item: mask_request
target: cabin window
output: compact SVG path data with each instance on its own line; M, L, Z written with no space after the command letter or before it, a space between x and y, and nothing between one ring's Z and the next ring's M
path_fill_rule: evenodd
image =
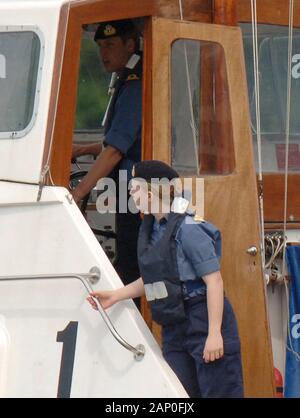
M230 174L234 169L233 142L232 125L227 78L225 60L223 48L217 43L192 40L180 40L175 41L172 46L172 56L171 60L172 70L172 118L171 122L172 136L172 165L181 175L210 174Z
M1 93L0 98L0 139L16 138L24 136L33 126L36 116L38 97L38 90L41 54L41 43L39 35L34 31L8 31L0 28L0 89Z
M97 25L89 25L83 32L81 41L80 62L80 68L78 86L77 104L76 115L75 130L78 136L84 136L84 133L100 132L103 130L102 126L102 122L109 99L108 90L110 76L105 70L99 55L99 49L93 38Z
M272 25L258 25L258 54L260 81L261 135L262 147L262 167L264 172L283 172L285 168L285 141L286 117L288 50L288 27ZM294 28L293 35L292 69L291 92L290 127L289 162L289 171L300 172L300 120L299 116L300 100L300 29ZM257 143L257 135L253 65L252 34L251 24L242 24L247 72L248 88L252 125L252 130L256 160L258 160Z

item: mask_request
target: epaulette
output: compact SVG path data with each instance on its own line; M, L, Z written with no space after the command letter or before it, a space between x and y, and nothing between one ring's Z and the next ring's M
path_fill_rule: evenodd
M195 214L193 217L194 221L197 222L201 223L205 222L204 218L199 215Z
M140 78L135 74L129 74L126 80L126 81L139 80Z

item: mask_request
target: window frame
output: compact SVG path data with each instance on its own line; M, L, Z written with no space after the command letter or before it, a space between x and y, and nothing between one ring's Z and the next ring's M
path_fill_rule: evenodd
M7 139L9 140L14 139L18 139L26 136L32 129L37 119L38 114L38 110L40 99L41 80L42 80L43 65L45 53L45 46L44 37L42 32L37 26L27 25L17 25L15 26L9 25L5 26L0 26L0 33L32 32L35 33L39 40L40 44L40 50L35 90L33 108L31 117L29 122L25 128L19 131L6 131L0 132L0 140Z

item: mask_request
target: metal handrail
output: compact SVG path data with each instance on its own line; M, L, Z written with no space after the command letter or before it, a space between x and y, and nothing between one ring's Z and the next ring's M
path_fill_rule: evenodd
M32 201L24 202L26 201L20 202L10 202L0 203L0 208L15 207L20 207L43 206L56 205L63 204L63 201L57 200L50 200L48 201Z
M67 274L57 274L45 275L47 274L35 275L11 276L0 276L0 281L11 281L9 280L18 281L44 279L56 280L59 279L77 279L81 281L87 292L89 296L93 290L90 284L87 280L94 284L100 279L100 270L96 267L92 267L89 273L83 273L77 274L73 273ZM145 352L145 347L141 344L134 347L125 341L119 334L115 328L106 312L99 301L93 297L96 304L99 312L104 322L115 339L125 348L133 353L135 360L139 361L143 359Z

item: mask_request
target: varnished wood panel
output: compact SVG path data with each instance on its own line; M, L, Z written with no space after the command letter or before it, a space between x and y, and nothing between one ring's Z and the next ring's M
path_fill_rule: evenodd
M289 17L289 0L257 0L257 17L258 23L272 24L277 25L288 25ZM237 0L237 20L240 22L251 22L251 0ZM295 0L294 5L294 25L300 27L300 2Z
M179 0L119 0L115 1L109 0L80 0L72 2L72 7L76 9L79 15L91 18L96 15L99 15L99 11L102 11L102 16L99 21L103 20L118 19L137 16L157 16L169 18L180 19L180 15ZM212 0L185 0L182 1L183 9L183 18L191 20L209 22L212 20Z
M138 1L140 0L121 0L117 1L105 0L87 0L83 1L79 0L71 3L71 13L74 13L78 20L84 23L92 23L105 21L131 18L145 16L151 16L155 9L155 2L148 0Z
M218 45L206 44L208 45L201 45L200 75L201 81L200 98L201 104L200 109L201 131L200 170L200 174L207 174L211 173L222 174L233 172L235 163L234 159L232 139L232 124L230 112L226 69L224 58L223 49ZM213 15L212 19L213 23L236 26L237 22L236 11L236 0L214 0L213 5Z
M236 26L237 22L237 10L236 5L237 1L235 0L214 0L213 5L213 22L217 24L221 24L225 25Z
M143 65L144 69L143 86L143 108L144 110L142 114L142 160L148 160L152 159L152 97L153 93L152 88L152 21L150 18L146 23L144 34L144 50Z
M263 174L264 206L264 212L265 222L279 222L283 220L284 216L284 210L285 180L283 174ZM300 222L300 174L289 174L288 179L288 183L287 220L289 222Z
M205 177L205 218L214 223L220 228L223 238L222 274L224 279L226 291L234 307L237 316L241 339L246 396L251 397L268 397L274 395L273 361L266 305L265 285L262 271L260 254L254 257L247 254L246 250L253 244L260 248L259 240L258 211L256 181L253 159L246 80L241 34L238 28L226 28L216 25L184 23L180 24L162 19L153 19L153 86L161 86L153 98L153 157L170 163L171 151L171 124L170 117L166 118L166 114L170 115L170 106L171 96L169 79L170 65L170 46L173 40L178 38L195 39L217 42L223 45L225 52L233 126L234 149L236 165L234 173L227 176L219 176Z
M69 182L71 158L72 142L75 117L77 90L79 71L80 52L81 30L81 25L72 14L69 19L66 41L61 79L55 123L53 143L51 158L51 173L54 184L58 185L67 186Z
M233 148L232 122L228 92L228 86L224 54L221 45L209 43L205 44L201 43L200 77L201 81L200 96L200 113L201 147L199 151L200 155L200 175L213 173L218 174L227 174L233 172L235 164Z
M54 71L52 80L52 84L50 102L47 124L46 137L43 158L42 165L43 167L48 163L49 155L51 152L52 141L54 136L54 127L56 114L58 94L59 84L59 80L61 72L64 46L64 33L66 28L68 16L68 9L67 5L64 5L61 10L58 31L59 35L57 40L54 67Z
M266 222L264 227L266 231L279 231L284 229L284 227L283 223L280 223ZM290 222L286 225L286 229L289 230L296 229L300 229L300 223L294 222Z
M206 22L211 22L213 17L213 2L216 0L182 0L183 10L183 19L186 20ZM157 16L172 18L172 16L168 15L164 16L159 13ZM179 1L178 0L172 1L176 4L178 9L179 9L178 5ZM164 0L165 4L169 0ZM177 14L174 18L179 18Z
M214 79L213 74L215 65L211 53L211 45L203 45L201 48L200 75L202 82L200 92L200 118L201 122L200 129L201 141L200 160L201 174L206 174L212 172L215 168L217 164L216 161L216 139L213 134L214 106L213 100L214 98Z

